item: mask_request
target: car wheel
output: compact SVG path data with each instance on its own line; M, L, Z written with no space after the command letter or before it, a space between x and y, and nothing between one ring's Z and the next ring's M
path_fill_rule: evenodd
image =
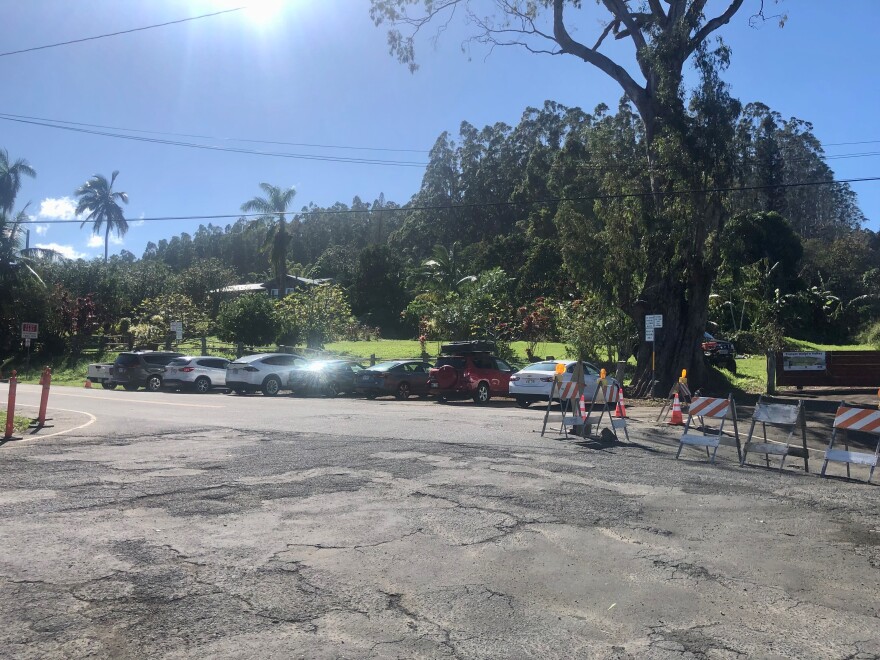
M123 386L126 391L135 391L140 387L136 384L125 384Z
M277 377L271 376L265 380L262 387L262 391L265 396L269 396L273 397L277 395L281 388L281 382Z
M490 392L488 384L485 382L480 382L477 387L476 391L474 393L473 398L474 402L479 404L483 404L489 401L490 397Z
M149 377L146 383L146 389L151 392L157 392L161 390L162 386L162 378L156 375L154 375Z
M411 392L409 384L405 382L399 383L396 393L396 398L399 400L407 400L410 396Z
M377 397L378 396L374 393L368 393L364 396L369 400L375 400Z
M106 381L102 381L102 388L106 390L113 390L116 388L117 384L113 382Z
M516 405L522 408L528 408L532 402L528 398L520 396L516 397Z
M211 384L210 380L206 377L203 376L196 379L195 384L195 391L203 394L209 392L211 388Z

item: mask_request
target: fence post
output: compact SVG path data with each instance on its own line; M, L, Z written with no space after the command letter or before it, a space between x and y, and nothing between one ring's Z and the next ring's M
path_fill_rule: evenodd
M371 354L370 357L370 366L374 366L376 363L376 356L375 354Z
M766 390L767 394L774 395L776 391L776 352L770 349L767 353L766 365L767 367L767 383Z
M14 423L14 414L16 394L17 384L17 371L14 370L9 380L9 389L7 407L7 413L5 429L5 434L3 440L8 440L13 437Z

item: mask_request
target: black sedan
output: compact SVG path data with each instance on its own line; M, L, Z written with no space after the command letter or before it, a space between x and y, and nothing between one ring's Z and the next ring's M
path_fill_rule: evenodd
M363 393L370 399L386 395L393 395L400 400L408 399L412 395L426 396L428 392L428 374L431 364L420 360L398 360L379 363L366 369L359 374L355 382L357 391Z
M288 387L295 394L319 394L334 397L341 393L351 393L355 391L355 382L359 374L363 372L364 367L355 361L339 360L314 361L290 371L288 383Z

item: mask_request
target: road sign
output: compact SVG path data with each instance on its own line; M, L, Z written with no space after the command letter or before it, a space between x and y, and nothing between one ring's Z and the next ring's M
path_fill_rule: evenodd
M175 332L177 341L182 340L183 332L183 325L182 321L172 321L170 325L171 331Z
M38 339L38 323L33 323L23 322L21 328L21 337L24 339Z
M655 331L654 327L650 327L646 328L645 336L645 340L653 342L655 339Z
M25 347L30 347L31 343L31 339L32 338L28 337L24 339Z
M659 328L663 328L663 315L658 314L656 315L646 315L645 319L645 323L646 331L650 329Z

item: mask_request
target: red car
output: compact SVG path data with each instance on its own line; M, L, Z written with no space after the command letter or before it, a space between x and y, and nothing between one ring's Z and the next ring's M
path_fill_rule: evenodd
M428 395L428 374L431 367L430 363L419 360L400 360L380 363L370 367L359 373L355 379L356 391L364 394L369 400L378 396L393 395L400 400L406 400L412 395L424 396Z
M508 396L510 379L515 370L503 360L493 355L494 342L475 341L473 342L457 342L441 346L441 356L429 373L428 385L431 393L436 395L440 400L471 397L478 404L486 403L493 396Z

